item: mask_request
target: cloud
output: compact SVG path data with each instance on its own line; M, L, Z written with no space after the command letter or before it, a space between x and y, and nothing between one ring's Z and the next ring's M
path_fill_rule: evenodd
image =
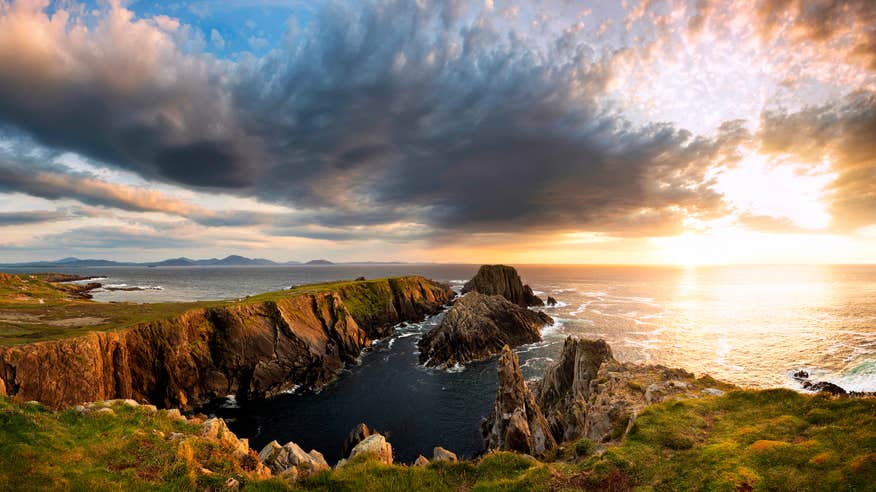
M459 1L327 2L263 57L245 53L233 62L186 48L184 26L169 30L114 4L93 25L60 8L49 13L20 2L0 8L0 75L0 120L49 146L138 173L145 178L202 190L220 190L295 208L288 214L207 211L153 192L77 177L65 182L50 174L14 168L0 180L4 187L50 198L71 197L89 204L183 215L208 226L261 225L275 233L337 239L398 234L402 237L439 237L485 232L599 231L618 236L653 236L679 233L686 218L709 219L725 209L720 194L713 191L708 172L715 162L733 161L742 129L730 122L712 137L700 137L666 122L635 126L605 99L619 52L599 53L574 29L542 43L526 31L508 28L497 8L473 14ZM366 228L377 224L387 228L378 234ZM690 27L702 30L705 19Z
M104 206L139 212L161 212L179 215L188 215L201 210L181 200L170 197L162 193L141 188L111 183L83 175L38 169L0 159L0 191L16 191L47 199L58 199L71 198L89 205Z
M842 100L818 106L809 107L797 112L769 111L762 114L760 131L756 137L763 153L770 154L787 154L802 163L817 165L827 161L836 178L828 189L831 202L830 210L834 218L834 227L841 230L854 228L876 223L876 117L876 93L861 90Z
M25 225L28 224L36 224L66 220L70 218L71 214L65 211L36 210L34 211L6 212L0 212L0 227Z
M214 48L221 50L225 47L225 41L222 35L215 29L211 29L210 36L210 41Z

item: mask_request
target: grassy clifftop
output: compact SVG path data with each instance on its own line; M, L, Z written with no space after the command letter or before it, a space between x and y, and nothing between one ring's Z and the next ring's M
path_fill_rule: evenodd
M124 490L199 490L221 486L232 477L246 490L403 491L416 490L730 490L873 490L876 477L876 399L836 399L819 395L803 395L787 390L735 391L724 396L670 402L648 407L637 420L630 434L619 444L604 448L587 441L565 444L556 455L542 460L511 453L492 453L480 459L455 464L435 463L425 467L385 465L359 458L346 465L293 483L258 478L241 466L228 447L199 437L199 427L190 421L175 421L164 412L152 413L135 408L116 408L115 415L82 414L72 410L57 413L35 404L15 404L0 398L0 488Z
M108 303L96 302L77 295L76 289L68 285L48 282L41 275L9 274L0 272L0 347L72 337L93 331L112 331L124 329L140 323L147 323L174 317L191 310L238 304L251 304L274 301L298 295L339 292L345 299L353 316L361 314L367 318L385 305L392 293L392 286L412 284L415 277L404 277L358 281L349 280L306 285L249 297L241 301L233 300L193 302L133 303Z

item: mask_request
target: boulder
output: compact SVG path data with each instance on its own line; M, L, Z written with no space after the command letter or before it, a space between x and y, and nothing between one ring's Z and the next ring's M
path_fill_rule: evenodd
M429 464L429 460L422 455L419 455L415 462L414 462L413 466L418 467L423 467L428 465Z
M526 384L521 373L517 356L512 352L510 347L506 345L498 362L498 372L499 386L496 400L492 414L482 427L486 450L509 450L532 455L541 455L557 446L547 421Z
M805 381L803 384L803 388L810 391L822 393L827 393L836 396L844 396L847 394L846 390L836 384L824 381L813 383L809 381Z
M557 300L554 297L548 296L546 304L548 305L546 306L554 306L557 304Z
M234 451L239 458L248 455L250 450L248 439L239 439L227 426L224 420L220 418L210 418L203 423L201 429L201 435L206 438L220 441L229 445Z
M440 446L436 446L433 450L433 455L432 462L447 462L456 463L458 462L458 458L456 454Z
M554 322L550 316L521 307L498 295L483 295L476 292L470 292L457 301L445 315L438 327L434 328L421 338L418 344L420 351L420 362L430 366L450 367L456 364L487 358L500 352L505 344L513 347L541 340L541 327Z
M523 284L517 272L513 267L504 265L482 265L476 275L463 286L462 293L475 292L487 295L499 295L513 303L523 307L534 306L540 306L544 304L542 300L533 294L532 288Z
M276 475L281 474L295 466L294 474L297 476L307 476L312 474L330 468L322 454L315 450L312 450L308 453L294 442L289 442L281 447L277 441L272 441L262 449L259 455L260 460Z
M351 460L358 456L363 455L368 456L383 464L393 464L393 454L392 447L381 434L372 434L355 446L350 454L349 459Z
M362 441L377 432L370 428L364 423L360 423L351 431L342 446L342 456L348 456L354 447Z

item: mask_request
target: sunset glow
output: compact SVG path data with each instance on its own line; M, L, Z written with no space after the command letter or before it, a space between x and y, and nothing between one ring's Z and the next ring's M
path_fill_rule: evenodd
M512 261L532 263L872 263L876 257L876 156L876 16L872 2L632 0L627 2L456 2L434 1L303 2L167 6L160 2L90 3L6 0L0 2L0 253L7 262L75 255L116 259L162 259L183 249L203 258L236 253L281 260L326 256L337 260L460 261Z

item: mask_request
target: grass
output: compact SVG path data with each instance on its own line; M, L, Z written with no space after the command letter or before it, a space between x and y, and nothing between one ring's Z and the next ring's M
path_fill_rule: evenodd
M598 445L586 440L567 443L548 462L509 452L491 453L477 460L457 463L433 463L426 467L380 464L361 456L346 465L289 484L277 478L259 481L247 475L219 444L197 439L198 426L171 420L165 414L116 406L116 416L82 415L74 411L53 412L39 405L14 403L0 398L0 490L200 490L218 488L230 477L238 478L245 490L358 491L461 491L620 490L698 490L721 491L757 490L804 491L837 490L872 491L876 482L876 401L872 399L836 399L819 395L802 395L789 390L734 391L724 396L669 402L649 407L638 416L629 434L617 445ZM181 432L189 439L170 441L152 431ZM201 466L213 471L211 476L199 472Z
M379 312L390 302L392 284L413 281L405 277L359 281L341 281L299 286L291 289L266 293L237 300L191 302L139 303L102 303L76 297L70 288L62 284L49 283L34 275L13 275L0 273L0 347L71 337L94 331L109 331L125 329L137 324L152 322L177 316L189 310L214 307L238 303L276 302L281 299L300 295L338 291L345 299L345 304L353 315L367 317Z
M112 406L116 415L83 414L75 410L56 412L37 404L18 404L0 397L0 490L87 490L91 491L116 490L203 490L223 484L231 476L244 483L252 479L231 456L232 449L220 441L201 438L199 424L175 420L164 413L119 404ZM182 435L178 439L168 439L174 431ZM203 473L204 468L209 469L212 474Z

